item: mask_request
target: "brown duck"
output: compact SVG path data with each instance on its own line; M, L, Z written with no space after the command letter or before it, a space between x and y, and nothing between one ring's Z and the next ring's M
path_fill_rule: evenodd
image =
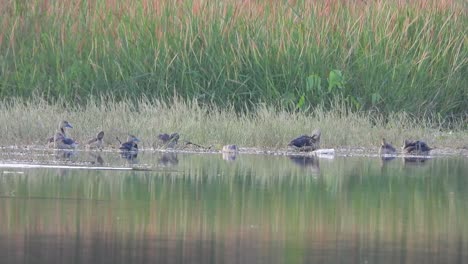
M96 136L96 137L92 139L87 142L86 147L89 149L98 149L102 150L103 146L103 143L104 131L100 131Z
M76 148L77 144L77 142L70 138L66 136L66 129L69 128L73 128L73 127L68 121L64 120L59 123L59 125L58 129L53 137L48 139L49 145L57 149L72 149Z
M422 155L426 155L434 148L429 147L425 142L418 140L415 141L411 140L405 140L404 143L403 148L402 146L403 153L407 154Z
M380 146L379 150L379 154L382 155L394 154L396 153L396 149L389 143L387 142L385 138L382 138L381 146Z

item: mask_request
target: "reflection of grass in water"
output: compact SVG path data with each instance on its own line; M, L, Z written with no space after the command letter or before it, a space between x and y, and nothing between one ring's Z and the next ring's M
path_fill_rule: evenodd
M368 236L378 236L382 239L392 240L403 235L409 238L446 236L450 238L467 235L468 230L466 225L467 205L465 192L468 185L463 173L467 169L465 160L435 160L407 176L407 167L398 167L381 174L378 162L346 163L339 160L333 163L321 163L321 173L315 178L286 159L266 159L250 157L239 163L226 163L194 156L182 164L184 173L113 172L105 171L71 171L64 175L57 174L57 170L43 170L31 171L21 176L1 176L0 193L5 194L15 190L16 199L0 199L1 229L16 232L33 228L44 232L73 233L79 223L81 233L90 235L96 232L117 232L122 233L178 235L189 234L228 236L235 235L242 231L259 233L260 237L273 237L285 239L300 238L306 239L311 233L327 236L360 234Z
M415 119L404 113L391 115L387 119L366 113L352 113L346 105L336 100L332 111L326 111L319 107L310 113L280 111L264 106L259 106L251 112L242 114L237 113L231 108L223 108L200 106L196 100L186 104L176 98L171 105L141 99L136 108L132 102L116 102L110 99L102 103L91 101L85 107L68 109L68 104L63 102L64 107L59 103L52 105L40 100L29 102L19 100L8 103L4 102L0 104L0 135L0 145L15 145L34 144L45 145L48 137L52 136L60 120L65 119L71 122L74 126L70 131L72 137L83 143L96 135L97 131L104 130L106 134L104 140L107 145L117 145L116 137L123 138L129 133L137 135L143 142L139 145L145 148L152 147L157 141L157 135L162 132L179 132L182 138L204 145L213 144L218 147L225 144L237 144L242 147L247 146L270 148L285 148L289 141L300 134L309 133L316 128L322 128L322 147L358 146L367 147L377 147L382 136L397 146L406 138L422 138L432 146L441 147L459 147L463 142L467 142L466 123L460 119L453 122L454 132L440 132L439 127L444 124L434 120Z

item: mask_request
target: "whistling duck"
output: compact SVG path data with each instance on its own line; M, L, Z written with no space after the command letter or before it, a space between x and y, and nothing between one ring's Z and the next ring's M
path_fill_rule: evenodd
M133 135L129 135L126 142L122 143L119 148L120 150L125 151L138 151L138 147L137 142L141 142L140 141L137 137Z
M176 146L174 145L177 145L179 138L179 134L177 133L173 133L170 135L166 133L163 133L158 135L158 139L165 145L169 148L172 148Z
M76 148L77 144L77 142L72 139L67 137L66 132L66 128L73 128L73 127L69 122L64 120L59 123L59 126L52 140L54 148L59 149L72 149ZM49 138L49 143L50 145L51 141Z
M321 130L317 129L313 131L312 136L304 135L302 135L292 140L288 145L288 146L292 146L298 148L302 151L312 151L317 149L320 148L320 142Z
M96 137L92 139L87 142L86 147L89 149L98 149L102 150L103 146L103 143L104 131L100 131L96 136Z
M418 140L415 141L411 140L405 140L402 148L404 153L406 154L425 155L429 153L433 148L430 148L425 142Z
M233 153L238 152L238 149L237 145L225 145L224 147L223 145L222 152L229 153Z
M396 149L389 143L383 137L382 142L379 150L379 154L381 155L390 154L394 154L396 153Z

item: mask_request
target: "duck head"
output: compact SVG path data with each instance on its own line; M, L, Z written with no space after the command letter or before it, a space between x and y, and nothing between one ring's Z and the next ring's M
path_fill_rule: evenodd
M104 131L100 131L97 135L97 139L100 140L102 140L104 136Z
M312 133L313 134L311 136L314 140L319 141L321 136L321 130L319 129L315 129Z
M129 135L127 138L128 143L129 142L131 142L135 143L140 142L140 141L137 137L133 135Z
M64 120L60 122L59 127L60 129L65 128L73 128L73 127L68 121Z

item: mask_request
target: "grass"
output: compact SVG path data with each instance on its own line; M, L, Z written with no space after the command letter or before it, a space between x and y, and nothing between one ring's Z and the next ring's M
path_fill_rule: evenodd
M333 102L333 110L328 110L318 107L311 112L279 110L268 105L258 105L255 109L241 112L237 111L232 107L219 107L215 105L204 105L195 100L188 102L174 96L171 103L143 98L136 104L132 101L117 101L111 98L90 99L85 106L68 106L66 99L52 104L40 99L32 100L4 100L0 105L0 145L45 145L47 137L52 136L60 120L67 120L75 126L70 130L71 136L80 142L85 142L102 129L106 132L105 140L107 145L117 145L116 137L123 139L130 133L137 135L142 141L141 146L145 148L152 148L157 141L157 135L164 132L168 133L177 132L181 134L181 138L205 145L213 145L219 148L225 144L236 144L242 147L255 147L267 149L284 149L291 139L302 134L309 134L316 128L322 129L322 147L359 147L372 148L378 145L382 136L399 147L404 139L424 139L429 145L441 148L454 148L465 147L468 140L466 120L460 119L450 124L443 123L445 119L430 118L420 119L405 113L395 114L385 117L373 113L352 111L342 98L336 98ZM453 130L444 130L445 126L450 126Z
M312 109L320 105L318 111L331 109L336 95L345 98L354 111L370 110L389 115L403 110L419 117L434 116L456 120L467 116L468 80L467 20L463 1L452 0L436 1L371 1L354 1L347 3L340 1L248 1L226 0L221 2L196 0L178 2L161 0L136 2L126 0L104 1L11 1L0 3L0 98L31 98L38 95L52 104L62 96L80 106L88 105L89 96L113 96L117 102L138 101L143 95L164 102L170 102L175 93L185 100L214 104L220 107L232 106L238 110L248 107L257 109L257 104L262 103L281 109ZM333 70L341 71L342 77L336 86L330 77ZM316 82L307 83L311 75Z

